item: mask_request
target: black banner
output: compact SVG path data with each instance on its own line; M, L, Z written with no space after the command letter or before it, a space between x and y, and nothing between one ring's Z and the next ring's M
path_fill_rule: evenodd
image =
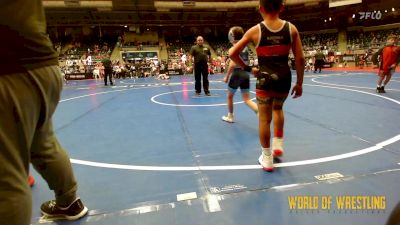
M168 69L167 73L169 74L167 75L183 75L183 70L181 69Z
M88 79L92 79L93 77L92 73L71 73L69 74L65 74L65 79L70 80L79 80Z
M122 54L122 58L126 60L133 60L144 59L148 58L151 59L158 58L158 53L156 52L152 52L138 51L136 52L123 52Z

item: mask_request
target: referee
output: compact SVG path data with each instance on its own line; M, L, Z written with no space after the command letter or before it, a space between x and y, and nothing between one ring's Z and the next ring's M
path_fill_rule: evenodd
M199 35L196 39L196 45L192 46L189 55L190 53L189 61L193 56L194 60L194 64L195 82L195 86L196 96L200 95L201 91L201 79L203 79L203 87L205 95L210 96L209 86L208 75L208 62L211 62L211 53L209 48L203 45L204 41L203 37Z
M314 73L318 72L317 71L317 69L319 69L319 73L321 73L321 70L323 66L325 63L325 57L323 53L322 54L323 47L320 48L322 49L317 49L317 52L314 57L315 58L314 69Z

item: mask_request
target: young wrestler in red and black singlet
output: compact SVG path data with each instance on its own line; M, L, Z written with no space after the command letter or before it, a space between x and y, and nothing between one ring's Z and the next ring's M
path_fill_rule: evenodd
M256 47L256 50L260 67L260 75L257 77L256 94L258 96L264 97L273 95L274 96L287 97L291 86L291 72L288 63L288 56L292 43L289 22L285 22L279 30L270 30L265 23L261 22L259 25L261 35L259 40L260 40Z
M283 154L283 140L284 116L283 105L289 93L291 85L291 72L288 63L288 57L290 49L292 49L295 60L297 80L291 91L294 99L302 96L302 87L304 72L304 56L300 36L296 27L292 24L279 18L280 12L284 9L283 0L260 0L259 9L263 21L250 28L243 36L229 51L230 58L247 71L252 71L257 77L256 91L259 116L259 135L262 153L259 158L259 162L264 170L270 172L274 170L273 157L281 157ZM259 69L249 67L240 57L240 52L251 42L255 44L258 58ZM271 143L271 125L273 125L274 136Z

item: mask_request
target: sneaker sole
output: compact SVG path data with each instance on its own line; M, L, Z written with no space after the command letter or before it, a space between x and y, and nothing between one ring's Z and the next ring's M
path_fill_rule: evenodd
M234 123L234 121L230 121L222 119L220 120L224 121L228 123Z
M264 171L269 172L273 172L274 168L275 167L264 167L261 162L262 162L262 156L261 154L258 160L259 163L262 167Z
M73 216L61 215L62 214L56 215L51 215L46 213L42 211L42 213L45 217L45 219L54 220L77 220L81 218L87 214L88 213L88 209L87 207L83 207L85 208L78 214Z

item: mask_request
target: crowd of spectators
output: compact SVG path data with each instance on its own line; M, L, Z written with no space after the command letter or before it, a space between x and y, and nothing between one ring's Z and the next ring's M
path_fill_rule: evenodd
M361 67L368 65L373 52L384 45L387 37L390 34L400 35L400 28L375 31L370 31L366 32L352 31L347 32L347 51L341 54L336 55L338 51L338 33L325 33L305 34L301 35L304 50L308 67L313 66L313 58L317 49L321 49L326 56L326 63L330 64L343 62L343 67L347 65L348 60L343 60L343 55L352 55L354 64ZM176 40L172 39L166 40L166 46L162 46L158 43L143 42L137 43L124 43L123 39L118 39L117 46L128 46L132 45L137 47L139 51L143 50L143 45L158 46L160 51L167 51L168 58L163 60L159 59L150 59L115 61L113 63L113 73L116 78L157 76L160 74L166 74L170 70L180 70L184 74L192 73L193 69L189 59L189 50L194 43L188 40ZM93 73L95 78L102 78L103 74L102 70L101 60L111 54L114 46L107 43L87 45L83 45L79 42L76 42L62 46L62 43L56 42L55 47L59 53L60 65L65 74L72 73ZM214 41L210 39L209 43L206 39L206 44L210 46L212 50L212 59L209 65L209 74L225 72L229 62L228 51L231 46L229 42L220 40ZM258 65L254 46L250 48L250 65Z
M307 34L301 35L302 42L303 46L303 49L306 53L311 51L315 51L316 49L320 49L322 48L327 51L331 51L334 52L338 51L338 34L336 33L324 33L320 34Z
M64 47L64 51L60 50L59 57L60 66L64 74L81 73L92 73L95 68L95 65L99 64L104 57L108 57L111 53L112 49L107 43L103 43L102 45L94 44L91 46L84 46L79 42L74 42L76 43L69 44Z
M347 47L348 51L353 51L363 49L376 49L381 47L385 45L387 37L391 34L393 34L399 36L400 34L400 28L396 28L398 29L390 29L374 31L369 31L365 32L359 31L354 31L348 32L347 37Z

